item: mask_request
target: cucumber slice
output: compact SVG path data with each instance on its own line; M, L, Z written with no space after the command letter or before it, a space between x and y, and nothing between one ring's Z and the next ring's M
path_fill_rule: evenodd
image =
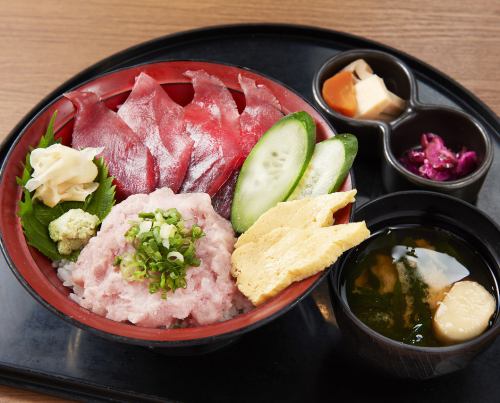
M310 162L303 176L293 192L288 198L288 200L293 200L325 194L331 193L338 190L344 181L352 165L358 150L358 145L357 138L350 134L341 134L317 144Z
M315 141L315 124L311 116L304 112L296 112L281 119L272 126L261 138L254 147L245 161L240 172L236 186L231 211L231 220L235 231L241 233L245 231L256 221L259 216L279 202L284 201L291 194L304 172L313 153Z

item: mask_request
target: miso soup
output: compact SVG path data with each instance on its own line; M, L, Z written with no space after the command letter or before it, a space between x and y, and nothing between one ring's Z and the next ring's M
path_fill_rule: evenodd
M358 248L359 252L350 256L343 270L342 293L353 313L370 328L387 337L407 344L430 347L443 345L433 330L433 315L446 294L456 282L466 280L477 282L487 290L486 297L490 293L494 298L494 313L485 325L491 327L497 311L497 287L494 277L484 259L462 239L450 232L439 228L416 226L389 228L376 234Z

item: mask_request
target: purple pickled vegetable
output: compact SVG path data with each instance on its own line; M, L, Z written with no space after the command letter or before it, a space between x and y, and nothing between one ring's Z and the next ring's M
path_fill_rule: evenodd
M473 151L469 151L464 147L460 152L456 153L447 148L442 138L436 134L430 133L424 133L421 137L421 146L417 148L406 151L400 159L400 161L405 168L411 172L424 178L440 181L455 180L463 177L471 173L477 167L477 154Z
M423 146L426 158L433 168L437 170L441 170L453 168L457 162L456 156L448 149L446 147L441 137L431 133L427 133L422 135L422 140L421 142Z
M437 143L442 147L444 147L444 142L441 137L436 135L432 133L425 133L421 135L421 139L420 144L421 142L421 148L425 150L429 145L430 141L434 141Z
M425 159L425 154L422 150L412 149L406 152L400 159L400 161L403 165L407 169L414 174L419 175L419 167L424 163Z
M426 156L424 151L413 149L415 150L410 150L408 151L408 155L412 162L416 164L420 164L424 163Z
M477 154L473 151L467 151L464 148L458 155L458 160L457 165L455 170L457 178L461 178L461 177L465 176L474 171L477 166Z
M452 173L449 169L441 170L435 169L432 165L428 163L424 163L419 169L419 173L422 177L438 181L445 181L453 179Z

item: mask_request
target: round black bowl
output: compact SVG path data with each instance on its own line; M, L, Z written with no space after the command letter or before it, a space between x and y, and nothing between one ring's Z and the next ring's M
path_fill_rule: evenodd
M372 234L388 227L411 224L429 225L451 231L466 241L484 260L489 267L495 279L496 289L497 309L493 325L481 335L469 341L455 345L443 347L421 347L405 344L388 338L376 332L367 326L354 315L341 292L341 286L349 259L360 252L371 239L365 241L340 259L330 277L331 292L336 319L347 344L371 366L397 377L419 379L433 378L462 369L479 353L486 349L500 333L498 285L500 281L500 228L495 222L475 207L456 198L437 193L425 191L406 191L383 196L364 205L354 213L354 221L365 220Z

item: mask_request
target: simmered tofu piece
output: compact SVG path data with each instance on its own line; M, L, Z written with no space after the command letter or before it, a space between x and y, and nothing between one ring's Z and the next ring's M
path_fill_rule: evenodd
M383 79L375 74L374 74L362 80L355 84L355 89L358 109L355 118L363 119L390 120L401 114L405 107L405 101L388 90L385 85Z
M361 59L357 59L345 67L342 71L348 71L353 73L356 81L363 80L374 74L372 69L365 60Z
M490 320L495 311L496 305L495 298L482 286L476 282L470 281L462 281L455 283L439 305L433 319L433 325L436 337L442 342L446 344L453 344L463 342L478 336L486 330Z

